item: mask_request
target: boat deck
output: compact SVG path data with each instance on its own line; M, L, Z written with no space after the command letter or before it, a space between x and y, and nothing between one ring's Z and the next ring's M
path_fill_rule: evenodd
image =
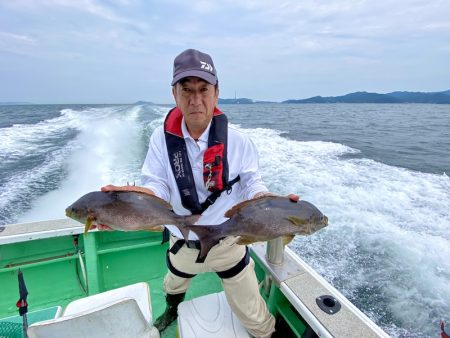
M23 271L29 294L29 312L52 307L58 305L64 308L68 303L76 299L140 281L146 281L150 284L153 318L157 317L166 309L163 288L163 278L167 271L165 264L165 254L167 243L161 245L161 234L149 232L103 232L93 231L83 236L84 225L68 219L12 225L0 231L0 282L3 292L0 302L0 319L18 314L15 305L18 298L17 273L19 268ZM266 258L266 243L256 243L251 246L251 254L256 264L255 270L262 288L261 292L267 303L270 311L284 319L290 329L292 336L300 337L309 334L325 337L389 337L381 329L288 248L284 251L284 262L281 266L269 263ZM187 300L203 295L222 291L221 281L215 273L206 273L194 277L186 296ZM164 332L163 337L174 337L176 333L176 324ZM323 311L317 302L318 298L327 301ZM85 269L87 277L81 272ZM340 310L335 303L339 303Z

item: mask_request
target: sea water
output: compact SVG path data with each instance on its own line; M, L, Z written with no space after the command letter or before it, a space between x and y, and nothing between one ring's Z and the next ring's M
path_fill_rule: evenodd
M297 236L290 246L296 253L393 337L438 337L440 318L450 322L450 105L328 104L287 105L283 104L255 104L251 105L225 105L220 108L228 115L231 126L250 136L259 150L262 175L270 190L280 194L296 193L319 207L330 218L329 226L313 235L306 237ZM140 170L151 132L163 122L169 106L145 105L52 105L0 106L0 224L4 224L62 218L65 207L83 194L109 183L120 185L139 183Z

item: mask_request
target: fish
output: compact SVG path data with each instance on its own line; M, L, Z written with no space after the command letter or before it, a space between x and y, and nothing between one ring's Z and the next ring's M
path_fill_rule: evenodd
M256 242L271 240L279 237L283 237L284 244L288 244L296 235L309 235L327 226L328 224L328 218L315 206L311 203L304 200L294 201L290 200L289 197L269 195L256 198L244 201L236 205L226 212L224 216L230 219L219 225L187 225L186 228L192 231L198 236L200 243L200 252L198 258L201 260L205 258L210 250L221 238L229 236L239 236L238 244L246 245Z
M142 230L159 232L164 230L163 225L167 224L176 225L180 230L183 235L187 239L189 231L184 229L187 224L194 224L198 219L200 215L181 216L174 213L171 205L162 199L156 196L134 191L114 191L110 192L94 191L84 195L65 209L66 216L85 224L84 234L86 234L94 224L101 224L106 225L115 230L126 231L137 231Z

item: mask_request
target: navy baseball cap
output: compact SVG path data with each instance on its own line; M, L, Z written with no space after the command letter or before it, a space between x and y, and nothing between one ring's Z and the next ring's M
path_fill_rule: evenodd
M174 61L173 75L172 86L182 79L186 77L192 76L200 78L213 85L217 85L217 76L214 64L210 55L206 54L194 49L187 49L177 56Z

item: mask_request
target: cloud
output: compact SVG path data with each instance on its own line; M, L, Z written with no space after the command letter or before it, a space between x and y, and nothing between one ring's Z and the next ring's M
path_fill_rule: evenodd
M29 36L25 35L16 34L8 32L4 32L0 31L0 41L4 43L5 44L11 43L15 44L30 45L36 45L37 43L36 39L33 38Z
M34 48L34 47L38 46L38 41L34 38L27 35L19 34L8 32L0 31L0 51L7 52L20 55L28 55L30 54L29 50Z
M432 31L439 30L450 30L450 22L446 21L448 22L438 22L427 24L424 26L423 27L424 30L428 30Z
M429 82L430 66L439 68L439 72L433 72L443 78L450 76L447 60L450 25L447 17L450 10L450 2L431 0L370 1L366 0L316 0L312 1L284 0L236 0L187 2L180 0L170 0L158 2L143 0L13 0L0 3L0 48L28 55L34 66L59 65L59 68L52 67L48 72L63 72L67 69L89 69L82 76L92 76L92 70L102 68L102 75L123 73L124 85L132 97L138 89L128 80L153 74L149 91L159 92L159 86L166 86L174 56L186 48L196 48L211 53L219 70L223 91L229 83L232 88L249 88L248 96L263 98L265 89L274 98L293 97L302 85L302 95L307 97L312 77L317 85L312 94L342 92L342 86L358 90L362 78L369 84L371 78L378 78L380 84L386 69L401 83L405 83L410 73L417 72L416 78ZM387 78L388 91L400 88ZM329 78L339 79L347 83L334 84Z
M93 0L42 0L38 2L35 2L27 0L16 0L6 4L7 7L14 8L16 11L29 12L35 11L40 12L48 12L50 10L55 10L63 8L74 9L82 13L86 13L99 18L115 23L126 24L141 30L145 30L148 28L148 24L142 21L133 20L119 14L115 10L103 3ZM128 6L131 1L119 1L115 3L120 6Z

